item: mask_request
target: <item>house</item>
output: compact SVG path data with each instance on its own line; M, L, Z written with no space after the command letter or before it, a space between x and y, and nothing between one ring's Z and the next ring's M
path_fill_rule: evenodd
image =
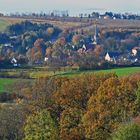
M11 35L10 38L12 40L14 40L18 38L18 36L16 35Z
M92 44L83 44L82 48L81 48L76 51L80 54L82 54L88 52L94 51L94 50L96 47L96 45L95 45L91 43Z
M89 50L93 50L95 47L95 45L93 44L85 44L86 51Z
M109 62L114 62L115 64L117 60L120 55L120 53L116 52L107 52L105 56L105 60Z
M47 62L49 58L47 56L46 58L45 56L44 61Z
M13 48L12 44L10 43L6 43L2 45L4 46L2 47L6 47Z
M140 52L140 47L134 47L132 50L132 55L135 56Z
M102 18L106 20L108 19L111 19L111 17L107 15L106 15Z
M16 59L16 58L12 58L11 61L12 65L15 67L19 66L18 65L18 63Z
M98 30L96 22L94 25L95 27L94 28L95 30L94 35L92 39L92 42L84 43L82 47L82 49L81 47L78 51L78 53L83 54L81 53L89 52L94 50L98 44ZM82 40L83 42L85 41L83 40Z
M83 48L81 48L76 51L80 54L86 53L85 52L87 51Z

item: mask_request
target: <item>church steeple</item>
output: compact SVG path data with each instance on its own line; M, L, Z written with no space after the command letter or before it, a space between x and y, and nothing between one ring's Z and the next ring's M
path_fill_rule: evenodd
M97 33L98 35L97 30L97 25L95 21L94 25L95 27L95 31L93 40L93 44L96 45L97 45Z

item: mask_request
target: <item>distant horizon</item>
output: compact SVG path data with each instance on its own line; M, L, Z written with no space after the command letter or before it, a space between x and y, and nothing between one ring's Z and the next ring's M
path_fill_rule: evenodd
M73 10L62 9L64 10L60 9L53 9L55 10L51 9L53 10L39 11L23 11L25 12L20 11L6 12L1 12L0 10L0 13L2 13L6 15L15 14L23 14L23 13L27 14L36 13L36 14L43 13L50 14L52 12L56 11L60 12L64 11L68 11L69 16L73 16L75 17L81 15L79 14L84 14L82 15L87 14L91 14L93 12L98 12L100 14L105 14L105 12L110 12L118 14L124 14L128 13L129 14L133 14L140 15L140 11L139 13L128 11L121 11L123 12L119 11L120 12L116 11L106 10L105 9L103 10L101 9L99 10L95 8L90 8L92 9L87 9L75 10L71 11Z
M139 0L135 0L131 1L127 0L116 0L118 1L110 0L105 1L103 0L97 0L99 1L93 0L82 0L84 1L78 0L55 0L35 0L37 1L31 0L0 0L0 12L4 13L4 14L20 12L18 13L38 13L42 12L47 13L54 10L58 10L63 11L68 10L70 16L78 16L78 14L83 13L90 13L93 11L101 13L103 13L107 11L110 12L110 11L114 13L126 13L140 14L140 11Z

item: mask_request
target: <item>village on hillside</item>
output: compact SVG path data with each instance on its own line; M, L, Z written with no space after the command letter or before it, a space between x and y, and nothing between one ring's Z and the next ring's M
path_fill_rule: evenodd
M48 23L40 23L34 22L27 20L23 21L20 23L16 23L12 25L9 25L5 31L0 33L1 38L0 39L0 64L3 68L5 65L10 66L17 67L37 65L46 65L52 67L57 66L55 67L68 66L78 66L85 69L92 69L105 68L110 67L114 65L123 66L140 65L140 31L135 29L116 28L114 27L109 29L101 26L102 22L95 18L91 24L89 29L83 28L85 27L75 29L67 28L63 29L58 26ZM103 20L108 21L108 18Z

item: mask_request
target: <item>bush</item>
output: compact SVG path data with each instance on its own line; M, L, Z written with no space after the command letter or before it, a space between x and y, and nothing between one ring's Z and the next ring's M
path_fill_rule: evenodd
M0 140L21 140L23 136L23 132L22 129L25 117L25 113L26 114L23 107L19 105L6 104L2 104L0 107Z
M0 93L0 102L5 102L13 100L13 95L5 92L1 92L3 93Z
M133 123L129 123L131 124L123 125L119 128L118 129L113 135L112 140L140 140L140 127L137 125Z
M47 110L40 110L42 111L37 111L36 114L31 114L29 117L28 115L26 122L25 120L24 132L24 136L25 134L24 140L56 140L60 139L58 137L58 131L55 123L50 114Z

